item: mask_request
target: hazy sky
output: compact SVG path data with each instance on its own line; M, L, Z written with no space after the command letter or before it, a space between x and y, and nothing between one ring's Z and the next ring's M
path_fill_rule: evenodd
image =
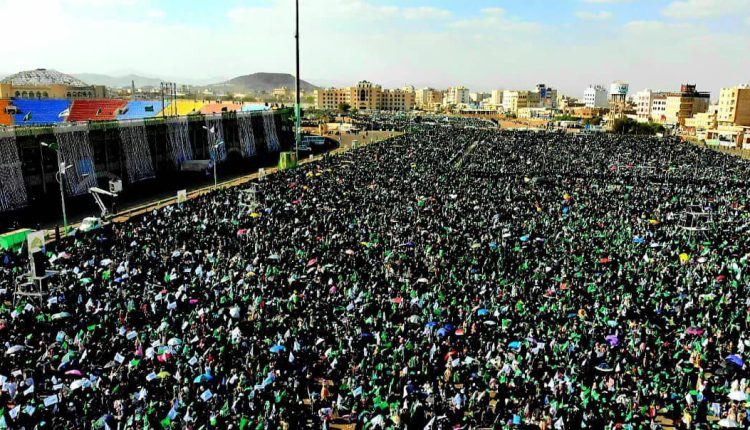
M750 0L301 0L302 78L319 85L349 85L363 78L390 87L406 85L444 87L463 84L474 90L529 88L541 81L577 97L589 83L608 83L619 78L631 83L631 91L645 88L673 90L688 81L716 94L720 87L750 81ZM1 46L0 74L44 66L69 73L141 74L165 78L188 77L202 79L226 78L254 72L294 72L294 0L0 0L3 34L14 38Z

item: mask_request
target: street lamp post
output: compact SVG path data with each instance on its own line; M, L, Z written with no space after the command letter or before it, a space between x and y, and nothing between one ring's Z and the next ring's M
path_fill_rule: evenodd
M296 86L296 99L295 114L296 118L295 131L295 155L297 160L299 160L299 148L301 140L301 109L300 105L301 101L300 92L300 59L299 36L299 0L295 0L295 8L296 30L295 34L296 48L296 76L295 80Z
M213 163L214 183L215 190L218 186L217 172L218 154L218 149L221 145L225 145L223 140L217 142L218 138L214 129L203 125L203 129L207 130L207 131L212 137L213 143L212 145L214 157Z
M68 227L65 200L64 188L63 175L65 175L67 170L73 166L67 164L62 160L61 160L59 151L56 151L57 155L58 165L58 171L55 175L55 180L59 183L61 199L61 203L63 219L64 229L64 233L67 234ZM44 142L40 142L41 146L51 148L51 145Z

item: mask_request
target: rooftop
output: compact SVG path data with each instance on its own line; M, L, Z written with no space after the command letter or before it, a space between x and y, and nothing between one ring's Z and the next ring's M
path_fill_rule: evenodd
M0 83L9 84L16 86L38 86L61 85L66 85L76 87L84 87L88 86L86 83L69 75L50 69L36 69L20 72L9 76L3 79Z

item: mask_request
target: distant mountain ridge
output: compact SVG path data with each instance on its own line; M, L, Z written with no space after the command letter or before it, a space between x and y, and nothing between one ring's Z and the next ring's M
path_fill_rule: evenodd
M260 91L271 92L274 88L286 87L291 90L295 88L295 77L287 73L274 73L261 72L248 75L239 76L224 82L214 84L209 86L223 89L227 91L242 92L262 92ZM300 80L300 88L307 93L320 88L304 80Z
M132 74L121 76L112 76L100 74L86 73L72 74L72 76L85 82L90 85L103 85L109 87L117 88L130 87L133 80L137 88L148 87L158 87L163 80L159 78L150 78Z

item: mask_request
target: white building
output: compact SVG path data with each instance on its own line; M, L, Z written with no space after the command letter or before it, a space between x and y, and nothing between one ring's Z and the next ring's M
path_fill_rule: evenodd
M491 94L490 103L490 104L496 108L499 108L503 106L503 95L504 91L502 90L493 90Z
M608 94L606 88L600 85L595 86L591 85L584 91L584 101L585 107L594 108L606 108L609 106L608 99Z
M651 116L655 93L651 89L646 89L637 93L636 92L635 100L637 119L640 122L647 122L651 120Z
M465 87L461 86L452 87L447 90L444 97L444 101L443 105L447 106L452 105L469 104L471 102L470 93L469 89Z

